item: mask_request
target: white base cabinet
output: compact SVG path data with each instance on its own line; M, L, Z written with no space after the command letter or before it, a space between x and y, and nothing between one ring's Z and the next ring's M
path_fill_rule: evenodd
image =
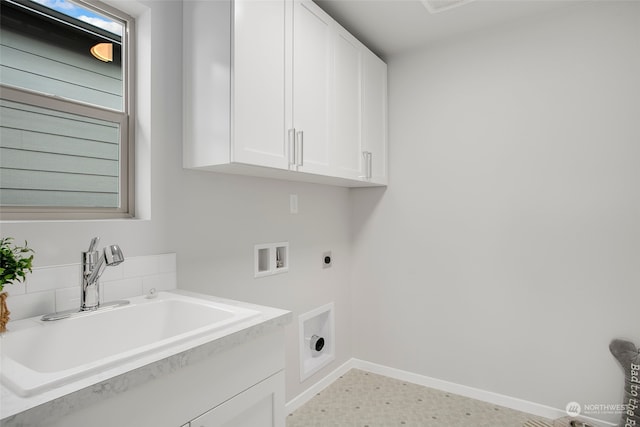
M184 123L183 166L189 168L358 187L387 184L387 92L386 65L311 0L183 0Z
M285 427L284 327L279 327L274 331L255 336L248 341L221 349L212 349L208 355L187 355L173 359L158 369L159 377L136 385L136 374L126 374L111 387L96 388L94 393L104 393L104 398L89 405L77 404L74 411L59 419L35 420L28 425L54 427L138 427L142 426L165 427L201 427L245 426L256 427Z
M284 427L285 423L284 410L285 406L284 387L284 373L281 372L257 384L222 404L214 408L190 422L189 427Z

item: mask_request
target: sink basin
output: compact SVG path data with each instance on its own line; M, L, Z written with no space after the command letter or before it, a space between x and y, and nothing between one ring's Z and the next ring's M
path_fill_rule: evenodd
M198 298L161 291L154 300L143 297L132 298L129 305L102 311L90 312L74 317L52 322L42 322L38 318L30 319L32 325L3 334L0 339L1 347L1 382L20 396L31 396L102 370L106 368L216 331L259 315L257 311Z

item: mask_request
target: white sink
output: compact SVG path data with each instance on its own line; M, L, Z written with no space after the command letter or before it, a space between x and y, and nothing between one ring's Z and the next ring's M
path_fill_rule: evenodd
M177 294L162 292L154 300L141 297L132 298L129 305L102 311L92 312L75 317L51 322L43 322L37 318L31 319L33 325L3 334L0 339L1 347L1 382L20 396L31 396L99 371L113 365L205 335L259 315L260 312L245 308Z

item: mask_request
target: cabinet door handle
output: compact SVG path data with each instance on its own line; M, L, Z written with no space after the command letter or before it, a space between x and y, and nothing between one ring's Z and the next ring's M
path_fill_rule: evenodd
M295 149L295 128L292 128L288 130L288 137L289 159L289 166L292 166L296 164Z
M368 152L367 161L367 178L370 179L372 178L372 153L370 152Z
M297 132L296 133L296 142L297 146L296 153L296 157L297 161L296 162L297 166L303 166L304 148L304 140L303 131L299 131Z
M372 153L367 151L363 151L362 153L363 157L363 163L364 175L362 175L358 178L366 179L370 179L371 177L371 172L372 164L371 159Z

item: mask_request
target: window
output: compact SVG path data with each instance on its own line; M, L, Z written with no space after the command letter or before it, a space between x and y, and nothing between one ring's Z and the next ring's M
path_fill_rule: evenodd
M63 0L1 0L0 51L0 213L3 219L45 219L129 217L133 215L133 87L132 52L133 18L100 3Z

